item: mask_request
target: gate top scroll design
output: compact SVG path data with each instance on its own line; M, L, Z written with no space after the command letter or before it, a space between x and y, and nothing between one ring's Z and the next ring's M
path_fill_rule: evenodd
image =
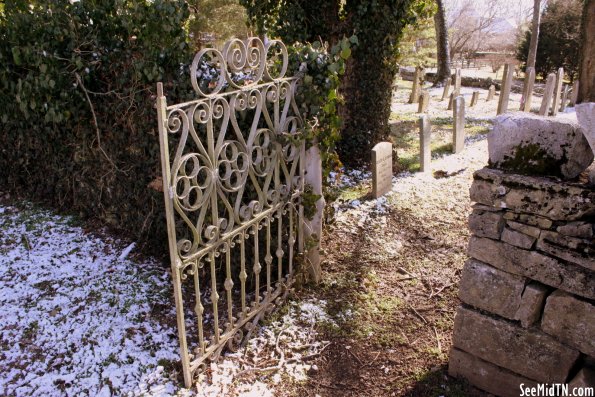
M285 77L288 69L288 53L284 44L276 39L263 43L258 37L244 40L233 39L227 42L221 51L211 48L202 49L193 60L190 79L198 98L184 103L168 105L159 82L157 104L162 169L169 247L185 383L190 386L193 373L210 359L216 358L226 344L230 346L243 338L242 329L268 312L291 285L294 259L303 249L303 211L301 197L304 187L304 159L303 122L294 98L299 77ZM186 330L187 322L184 317L190 313L196 317L195 349ZM184 283L193 283L191 313L184 306ZM210 279L208 284L200 280L199 274ZM209 316L205 316L206 306L213 310ZM246 291L249 285L255 285L253 292ZM232 266L232 262L238 262L239 271ZM218 305L219 300L225 300L226 305Z
M194 101L167 107L166 122L167 132L180 135L180 142L171 165L171 183L169 187L176 211L192 233L190 237L176 241L177 249L182 264L201 256L217 241L240 228L260 213L274 207L284 198L302 184L302 177L296 168L300 150L295 144L301 134L302 122L294 98L298 78L284 78L288 64L287 50L281 41L272 40L265 45L259 38L251 38L245 41L234 39L226 43L222 51L212 48L203 49L195 56L191 69L191 82L200 99ZM237 114L247 110L254 110L254 120L247 135L240 129ZM248 201L243 200L246 183L251 183L257 192L257 199ZM278 156L282 156L279 186L272 180L273 169L278 162ZM197 149L189 153L184 152L190 139ZM224 204L226 213L222 215L216 204L217 198ZM206 127L206 141L200 137L199 127ZM267 59L275 49L275 60ZM236 199L230 201L228 196L233 193ZM280 150L273 149L280 145Z

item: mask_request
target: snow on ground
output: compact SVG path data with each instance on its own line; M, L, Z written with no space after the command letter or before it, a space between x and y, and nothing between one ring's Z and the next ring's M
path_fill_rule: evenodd
M282 387L281 380L304 381L309 371L316 370L316 366L308 363L308 358L315 358L328 343L317 339L316 324L326 323L332 326L338 326L326 313L326 301L310 299L299 302L291 302L288 306L288 312L278 320L261 327L256 335L248 341L247 346L234 353L227 353L220 363L212 363L208 371L199 375L197 386L197 396L237 396L254 397L275 396L277 387Z
M169 306L170 279L164 269L154 262L138 264L126 258L117 245L84 233L80 227L72 226L72 219L29 207L18 210L13 207L0 207L0 396L54 396L169 395L175 392L176 382L168 377L160 363L178 359L176 331L153 318L153 308L158 305ZM171 310L164 315L175 315L175 311Z
M466 148L460 154L446 154L439 156L434 156L431 165L432 171L437 171L441 174L437 177L433 172L417 173L406 171L393 177L393 186L391 191L377 199L351 199L344 202L335 202L335 222L344 226L348 223L360 227L367 223L382 227L386 224L386 216L390 207L399 206L400 202L414 200L419 202L419 206L424 207L436 205L432 198L436 197L438 193L447 198L447 206L445 210L459 210L465 213L468 200L463 201L451 193L457 189L466 192L474 171L487 165L488 160L487 143L487 135L479 135L466 140ZM340 177L334 175L334 180L339 180L338 185L342 187L350 187L358 185L371 185L371 177L369 172L362 170L348 171Z
M234 353L226 353L219 363L213 363L199 378L193 390L181 389L174 370L165 370L179 361L175 312L171 295L170 275L155 261L149 260L139 263L132 260L134 246L87 234L68 217L58 216L26 203L22 208L0 206L0 396L7 396L204 396L272 396L281 379L303 380L313 367L307 362L324 348L324 341L318 341L314 323L333 323L326 314L326 302L313 300L289 303L286 314L259 329L245 347ZM261 371L271 365L278 366L275 370Z

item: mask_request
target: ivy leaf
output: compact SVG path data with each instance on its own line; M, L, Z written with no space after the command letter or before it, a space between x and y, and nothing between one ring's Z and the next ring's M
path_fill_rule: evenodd
M13 59L15 64L17 65L21 65L21 61L19 48L17 47L13 47L12 50Z
M344 60L348 59L351 55L351 49L348 47L342 50L340 54L341 58L345 59Z

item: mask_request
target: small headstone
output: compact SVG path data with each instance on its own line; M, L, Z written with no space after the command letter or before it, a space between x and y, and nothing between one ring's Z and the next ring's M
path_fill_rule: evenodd
M423 113L427 112L430 98L429 92L427 91L422 91L422 92L419 99L418 113Z
M539 112L539 115L543 116L547 116L549 112L550 103L552 99L556 77L555 73L550 73L547 77L546 84L544 90L542 101Z
M463 96L458 96L455 100L453 112L453 118L454 122L453 127L453 152L457 153L461 152L464 148L465 138L465 133L464 129L465 123L465 102Z
M441 100L445 100L448 97L451 85L452 78L448 78L446 81L444 88L443 94Z
M499 115L507 112L508 105L511 86L512 84L512 79L514 71L514 66L511 64L506 64L505 66L504 73L498 106L497 113Z
M520 110L522 111L529 112L531 108L532 96L535 78L535 68L531 67L527 67L525 73L525 79L523 88L523 92L521 100Z
M568 106L570 107L574 107L578 98L579 85L579 81L577 80L576 79L573 83L571 91L570 101Z
M454 93L455 93L454 96L456 97L460 95L461 85L461 69L459 68L457 68L455 72L455 76Z
M419 117L420 139L420 172L426 172L430 171L431 167L431 125L427 114Z
M495 87L496 86L492 85L489 87L488 94L486 100L486 102L493 100L495 93Z
M479 91L474 91L472 95L471 101L470 103L470 107L474 107L477 103L479 99Z
M448 105L447 110L451 110L453 109L454 95L454 90L450 95L449 101Z
M552 116L556 116L558 113L560 105L561 94L564 75L564 68L559 68L556 75L556 79L553 99L552 104Z
M375 199L383 195L392 189L392 178L393 174L392 169L392 143L388 142L380 142L372 148L372 175L373 195Z
M423 85L424 77L425 73L423 68L419 67L417 67L415 73L412 90L410 98L409 103L417 103L419 99L422 83Z
M560 112L564 112L566 108L567 102L568 101L569 87L568 85L564 85L561 102L560 108Z

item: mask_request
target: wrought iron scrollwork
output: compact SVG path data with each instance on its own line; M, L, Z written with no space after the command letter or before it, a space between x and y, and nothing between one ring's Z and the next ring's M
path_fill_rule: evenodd
M296 255L296 243L303 240L301 197L303 190L304 162L303 124L295 100L298 77L285 77L288 69L288 52L283 42L274 40L264 43L256 37L243 40L234 39L227 42L221 50L206 47L196 55L191 66L191 83L197 95L196 100L168 106L159 85L158 111L164 190L182 361L186 385L190 386L193 373L208 361L216 358L225 346L235 350L261 316L266 315L285 294L291 285ZM185 320L190 315L194 318L193 326ZM188 293L186 282L192 286Z

